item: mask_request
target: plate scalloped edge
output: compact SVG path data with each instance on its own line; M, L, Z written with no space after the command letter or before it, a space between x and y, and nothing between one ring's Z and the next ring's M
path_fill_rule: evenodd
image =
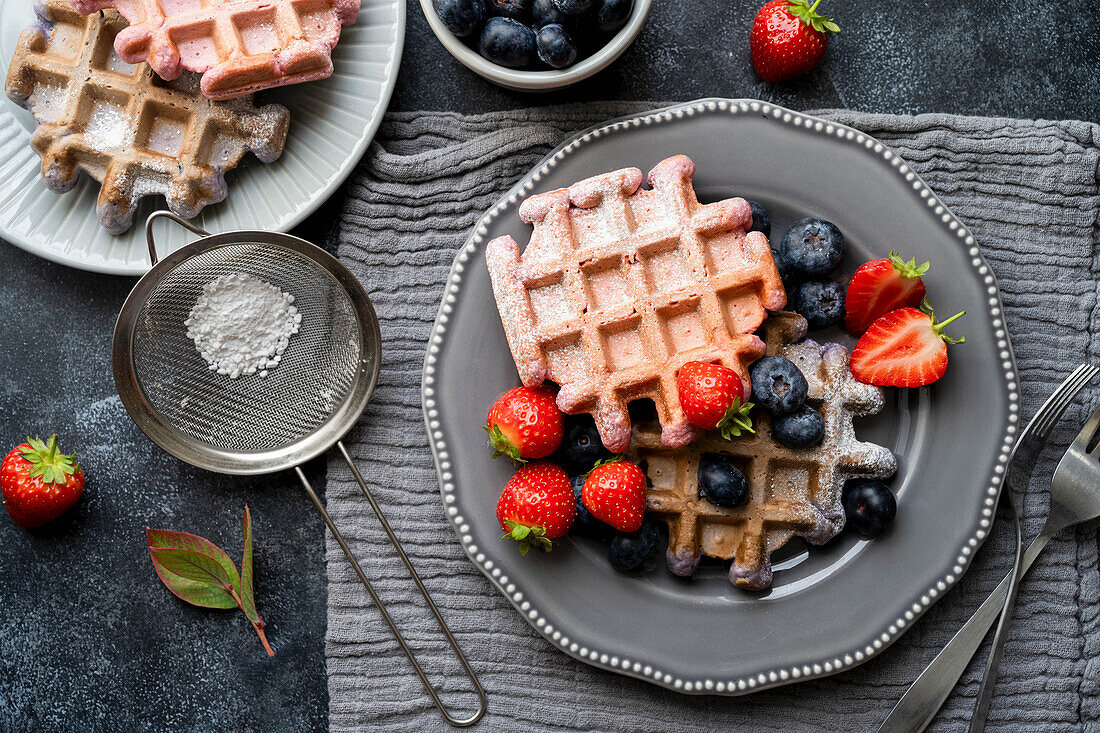
M1019 417L1018 379L1014 354L1003 318L1003 305L994 275L981 254L974 237L903 159L878 140L850 127L760 101L709 98L676 105L594 126L553 151L482 217L452 263L443 298L430 335L422 375L422 409L439 480L445 516L452 522L467 555L538 633L558 649L588 664L685 693L738 695L803 680L827 676L865 662L894 642L965 573L973 556L989 534L1007 460L1018 429ZM532 191L537 183L567 155L600 138L634 127L655 125L700 114L747 114L768 116L783 124L789 124L865 147L888 162L967 250L971 265L987 289L987 302L1009 399L1009 419L1001 450L988 481L979 522L960 549L951 570L907 604L903 613L876 635L871 643L834 658L787 667L768 669L737 679L686 679L667 673L648 660L622 658L599 650L595 644L578 642L553 626L525 597L520 587L478 549L469 527L455 505L454 470L441 425L435 387L438 355L464 272L487 235L487 224Z

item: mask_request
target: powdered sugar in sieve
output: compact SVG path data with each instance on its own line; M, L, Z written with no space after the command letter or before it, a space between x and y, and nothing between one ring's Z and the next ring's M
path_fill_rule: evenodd
M294 296L282 291L262 279L239 273L232 273L207 283L185 322L187 333L210 368L233 379L258 372L260 377L267 376L268 370L278 365L291 337L299 332L302 317L294 305Z

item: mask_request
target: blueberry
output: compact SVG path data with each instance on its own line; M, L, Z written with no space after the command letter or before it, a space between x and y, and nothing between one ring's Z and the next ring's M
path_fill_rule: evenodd
M597 461L612 455L602 444L598 431L591 417L587 415L567 416L564 425L564 436L562 445L552 458L570 475L584 474L591 470Z
M611 540L608 550L608 560L613 568L620 571L628 571L640 567L656 548L659 540L659 531L656 523L647 517L640 528L634 532L628 533L617 532Z
M485 5L484 0L433 0L434 8L439 19L450 32L459 37L469 36L480 29L485 19Z
M522 22L526 22L531 17L531 12L532 0L486 0L490 15L515 19Z
M757 231L762 232L765 236L770 238L771 232L771 226L770 215L763 205L755 201L748 201L751 208L752 216L752 223L749 231Z
M529 65L536 56L535 34L531 29L515 19L500 17L490 17L484 26L478 44L478 49L481 55L493 63L510 68L521 68Z
M804 218L791 225L784 234L779 245L779 254L787 266L811 278L820 278L825 276L839 265L845 254L845 238L835 224L824 220L812 218Z
M780 255L776 248L772 246L771 251L775 265L779 274L784 287L788 293L792 293L803 280L802 276L791 267Z
M803 406L809 386L804 376L795 364L786 358L777 356L766 356L753 364L750 370L751 390L751 402L776 415L789 413Z
M583 474L572 479L571 481L576 503L576 516L570 532L577 535L604 541L610 540L615 531L611 526L593 517L583 503L582 498L582 490L587 476Z
M603 33L614 33L625 26L630 17L633 7L634 0L598 0L596 14L596 28Z
M534 0L532 7L533 20L536 28L541 28L550 24L558 24L566 27L570 24L571 20L569 16L557 9L552 0Z
M793 310L805 317L811 330L823 329L840 323L845 317L845 290L838 282L831 280L813 280L802 283L795 291L792 301Z
M742 471L729 456L722 454L706 453L701 456L697 474L700 497L717 506L724 507L735 507L745 502L750 494L747 480Z
M570 35L561 24L549 24L539 29L536 35L537 49L539 58L548 65L558 69L566 67L573 63L577 55L577 47Z
M896 500L888 486L880 481L872 479L854 479L847 482L844 489L842 499L846 517L847 525L860 534L869 537L874 537L883 533L896 515Z
M772 425L772 437L781 444L794 449L805 449L819 444L823 437L825 425L823 416L811 407L803 406L802 408L791 413L774 418Z
M597 0L551 0L556 8L567 15L578 15L586 12L592 8L595 4Z

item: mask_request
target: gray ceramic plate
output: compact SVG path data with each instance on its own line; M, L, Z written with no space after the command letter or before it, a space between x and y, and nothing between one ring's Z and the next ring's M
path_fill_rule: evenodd
M423 409L440 477L443 504L468 555L539 633L566 653L588 663L686 692L737 694L834 673L868 660L895 640L960 577L989 531L1000 478L1018 419L1017 375L996 284L970 233L900 158L877 140L849 128L752 100L704 100L594 127L552 153L484 216L454 263L426 356L423 381ZM776 554L774 586L762 594L733 589L720 566L703 567L691 582L675 578L662 565L638 574L619 574L607 566L604 546L584 538L568 538L551 553L521 556L510 543L502 543L494 511L496 497L511 473L507 462L491 461L480 426L494 398L519 383L494 303L483 255L486 242L507 232L525 243L530 229L517 218L518 203L529 194L568 185L585 177L629 165L644 170L678 152L697 161L696 188L704 202L734 195L759 200L771 210L776 237L797 217L818 216L837 222L850 243L845 276L864 260L884 256L892 249L934 264L927 280L930 298L944 314L968 310L958 329L967 335L967 344L953 348L947 376L928 389L890 392L884 412L856 424L860 435L891 448L899 456L898 517L890 532L873 542L846 536L826 547L809 549L795 541Z

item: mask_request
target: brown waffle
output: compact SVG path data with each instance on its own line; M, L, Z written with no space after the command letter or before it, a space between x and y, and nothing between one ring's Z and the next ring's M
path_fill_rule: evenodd
M656 430L637 429L631 451L643 466L652 484L647 495L647 512L666 522L669 528L668 567L682 577L694 574L702 556L732 561L729 573L730 581L743 588L764 589L772 583L770 555L795 535L813 544L825 543L843 528L845 519L841 498L844 482L855 477L885 478L896 472L896 460L889 449L856 439L852 417L877 413L884 404L883 390L857 382L848 369L848 351L839 344L820 345L810 340L799 341L807 331L804 318L790 312L771 315L764 327L768 353L790 358L806 376L809 388L807 403L822 413L826 426L822 444L802 451L781 446L771 438L770 419L761 409L754 412L755 435L745 434L728 442L711 431L689 446L672 450L662 445ZM734 508L717 507L699 496L697 472L701 456L708 453L727 454L742 468L750 486L750 497L744 505Z
M196 76L190 75L170 84L159 80L147 64L129 65L115 54L111 42L127 22L113 9L81 18L67 0L47 0L36 7L41 22L21 34L5 83L8 96L31 111L38 125L30 141L42 160L42 176L48 188L59 193L72 189L81 170L102 183L96 211L101 222L113 234L129 229L137 202L143 196L163 194L172 212L191 219L206 205L223 200L227 194L224 172L235 167L248 149L266 163L281 155L287 131L288 111L275 103L257 109L248 98L222 104L212 102L198 93Z
M211 99L225 99L269 88L327 78L332 72L331 51L339 40L342 26L355 23L361 0L141 0L72 0L76 9L84 15L107 8L117 8L131 24L118 35L115 46L120 56L130 63L148 62L163 79L177 79L184 69L202 73L201 92Z
M759 232L745 233L752 220L749 204L739 197L701 206L692 187L694 163L683 155L662 160L648 175L649 190L640 188L643 174L633 167L583 180L570 187L530 197L521 204L518 215L534 229L521 259L516 241L507 235L489 243L486 256L498 308L522 382L530 387L549 379L561 385L557 404L566 413L592 413L606 448L616 452L628 448L631 430L627 402L648 397L656 405L665 446L683 446L698 436L680 408L675 375L684 362L695 360L721 363L737 371L747 383L746 366L761 356L765 345L754 333L769 311L783 307L786 297L765 236Z

